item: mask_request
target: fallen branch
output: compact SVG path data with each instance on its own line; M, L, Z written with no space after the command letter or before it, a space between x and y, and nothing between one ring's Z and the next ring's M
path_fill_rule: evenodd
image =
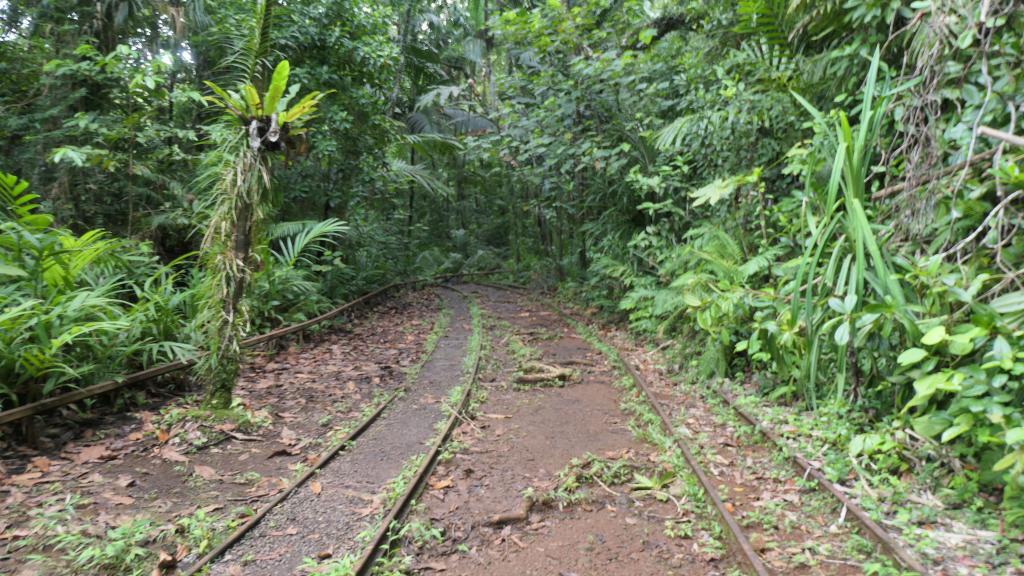
M994 148L971 157L963 162L957 164L946 168L926 177L919 181L914 183L914 187L923 185L935 180L952 175L968 167L974 163L989 159L996 154L998 148ZM876 192L871 195L871 200L879 200L899 193L907 189L908 183L904 182L896 185L884 188Z
M569 369L545 364L537 362L528 362L523 367L524 373L517 375L515 379L516 383L537 383L549 381L565 381L570 379L574 374L573 370Z
M948 250L934 257L936 259L941 260L953 253L958 252L980 235L992 219L1004 209L1011 201L1024 194L1024 190L1018 190L1004 199L992 209L983 221L972 233Z
M508 524L522 522L528 520L530 512L534 504L534 499L525 496L522 500L518 509L511 512L501 513L493 515L486 520L485 524L489 526L502 526Z
M1024 147L1024 138L999 130L986 126L980 126L977 133L1020 147Z

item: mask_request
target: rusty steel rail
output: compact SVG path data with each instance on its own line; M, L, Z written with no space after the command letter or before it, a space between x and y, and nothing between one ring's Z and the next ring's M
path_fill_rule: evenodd
M912 570L924 576L928 576L930 572L919 560L902 546L885 530L875 522L861 506L843 492L816 467L790 447L771 427L765 425L737 404L734 398L722 388L717 392L729 406L744 420L769 439L801 469L815 479L819 485L833 495L857 520L873 539L885 549L889 555L905 568Z
M236 543L253 528L274 508L305 483L324 466L365 432L383 413L393 400L405 390L403 386L388 396L374 412L365 419L341 441L333 448L327 452L308 470L297 480L280 493L256 514L239 527L226 539L219 545L187 569L180 573L184 576L191 576L197 573L207 566Z
M85 399L194 366L205 353L201 352L192 358L182 359L154 366L121 378L111 380L8 410L0 412L0 425L7 424ZM458 277L495 275L507 272L501 269L490 271L455 273L391 283L348 302L314 318L245 339L241 343L241 347L250 347L296 333L333 318L350 309L393 289L423 283L434 283Z
M617 349L613 347L622 365L641 390L644 397L658 415L668 433L669 433L704 490L705 494L712 503L740 551L745 562L752 572L758 576L767 576L771 574L731 512L726 507L712 481L708 477L692 452L675 431L671 418L660 403L656 400L645 379Z
M615 358L639 389L639 395L652 407L659 418L666 432L680 451L687 465L696 477L708 499L718 513L721 523L725 526L749 571L757 576L770 576L771 573L755 550L733 514L728 510L717 489L685 442L676 434L672 419L662 405L657 401L646 380L631 364L616 346L610 345L594 333L594 337L601 341L607 347L615 352ZM549 306L572 325L581 323L560 307L552 302Z
M424 458L413 479L386 516L358 562L352 574L356 576L369 576L378 560L392 545L394 536L393 531L402 520L414 498L422 489L434 467L442 449L449 438L468 403L478 377L483 352L482 335L481 333L472 372L467 381L458 405L454 407L443 431Z

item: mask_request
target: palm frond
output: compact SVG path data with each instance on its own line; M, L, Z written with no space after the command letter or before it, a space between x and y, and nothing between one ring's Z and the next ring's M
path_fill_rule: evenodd
M397 146L401 149L409 149L414 150L417 154L425 156L431 156L463 151L464 145L456 139L448 135L431 133L419 133L417 134L404 134L398 139Z
M276 55L274 39L272 35L273 23L279 16L280 7L275 0L255 0L252 4L252 11L249 18L243 19L228 33L225 41L229 56L223 62L220 67L225 77L224 84L251 84L261 85L271 67L270 63Z
M389 164L389 175L397 182L411 182L434 195L444 198L449 198L454 194L449 186L423 165L413 165L399 159L390 159Z
M312 257L323 252L328 246L336 243L339 238L350 230L344 222L334 218L322 221L310 223L298 229L297 233L279 239L277 249L272 251L277 261L288 267L293 267L300 261L312 265Z
M481 115L471 112L452 107L444 107L443 112L449 119L449 125L455 134L464 134L477 135L497 130L497 125L489 119Z

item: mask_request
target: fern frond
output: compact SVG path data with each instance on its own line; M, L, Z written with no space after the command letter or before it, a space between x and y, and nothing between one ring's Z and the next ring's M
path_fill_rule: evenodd
M28 191L28 183L14 175L0 172L0 212L0 216L27 228L39 230L49 227L53 221L53 216L39 212L40 205L34 202L39 196Z

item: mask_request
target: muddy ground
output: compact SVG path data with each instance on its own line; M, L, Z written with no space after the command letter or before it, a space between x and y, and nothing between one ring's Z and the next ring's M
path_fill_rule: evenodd
M630 574L635 575L676 575L725 574L731 565L721 544L699 526L700 520L684 516L674 503L636 494L629 486L635 472L653 475L664 471L653 446L638 441L629 429L629 417L620 410L621 391L612 385L620 377L602 357L552 312L510 292L476 288L481 306L490 319L491 352L480 385L486 389L486 400L475 409L476 419L457 429L455 455L437 467L409 523L413 528L404 548L414 572L497 576ZM576 374L562 385L516 385L516 377L526 357L551 366L571 368ZM493 524L494 516L522 511L524 492L539 495L560 490L560 500L535 504L520 520ZM597 460L598 467L618 467L626 472L599 473L597 482L586 478ZM693 532L684 537L668 534L672 527Z
M198 403L193 394L175 398L160 390L145 408L115 415L82 420L76 429L54 429L46 449L32 450L4 444L0 477L0 574L72 574L60 559L83 543L101 544L110 540L105 532L136 520L140 533L137 545L162 551L186 564L208 550L215 532L241 522L288 484L302 467L314 461L330 438L343 432L375 398L403 384L406 370L417 363L440 307L437 295L432 290L405 294L358 311L352 319L280 351L255 354L245 367L236 392L242 407L220 419L197 413ZM64 551L54 550L53 544L63 537ZM27 561L32 554L42 555L38 562ZM64 416L50 415L53 420L62 421Z

